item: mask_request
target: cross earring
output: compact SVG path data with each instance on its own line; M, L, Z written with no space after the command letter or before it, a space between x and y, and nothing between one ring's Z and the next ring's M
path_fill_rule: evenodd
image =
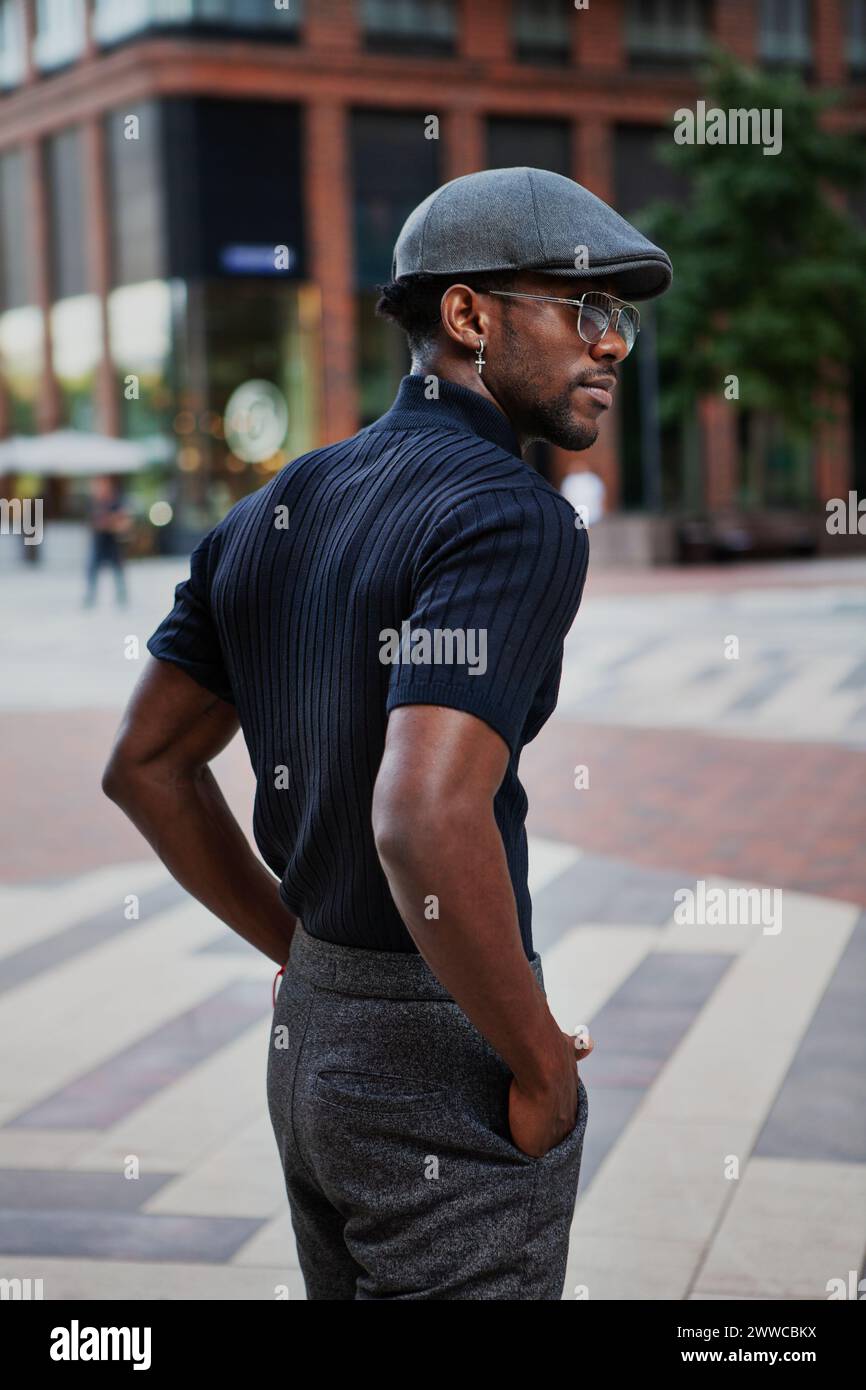
M483 355L484 349L484 339L479 337L479 345L476 354L476 364L479 375L481 374L483 365L485 364L485 359Z

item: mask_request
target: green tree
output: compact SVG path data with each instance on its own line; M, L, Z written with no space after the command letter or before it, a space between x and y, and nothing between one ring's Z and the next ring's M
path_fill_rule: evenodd
M779 109L783 115L781 152L765 155L760 144L676 144L673 139L659 151L662 160L689 176L690 190L685 203L653 202L634 220L671 255L674 273L672 289L658 306L659 355L671 368L660 402L660 416L667 423L693 411L699 396L724 391L726 377L737 375L739 395L730 408L775 414L792 440L802 440L834 412L818 399L820 388L839 389L853 360L866 348L866 235L838 196L861 191L866 183L866 149L856 138L836 130L823 114L842 99L840 92L809 89L798 76L770 74L745 68L728 54L716 51L703 75L703 95L709 110Z

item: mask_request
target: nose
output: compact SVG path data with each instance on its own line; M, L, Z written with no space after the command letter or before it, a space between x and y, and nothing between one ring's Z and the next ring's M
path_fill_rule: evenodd
M613 327L614 322L618 320L618 315L614 315L611 322L598 342L589 346L589 354L595 359L609 358L617 362L623 360L628 354L628 347L623 337Z

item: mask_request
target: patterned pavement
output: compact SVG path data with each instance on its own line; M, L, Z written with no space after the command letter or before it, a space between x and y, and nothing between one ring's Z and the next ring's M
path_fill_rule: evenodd
M863 1273L866 1242L866 916L864 754L858 711L866 699L866 570L854 561L846 567L791 566L744 578L740 572L641 577L593 577L568 646L558 713L524 756L536 940L553 1009L562 1027L589 1023L597 1049L581 1068L591 1105L564 1298L621 1299L825 1299L827 1280ZM264 1092L273 967L179 889L98 788L100 767L139 663L124 656L129 636L147 637L183 568L161 561L133 571L131 609L80 613L68 575L17 576L0 628L5 658L0 745L8 795L0 827L0 1025L7 1043L0 1071L0 1277L43 1278L45 1298L302 1299L304 1294ZM677 896L700 885L730 907L746 889L780 893L780 919L677 921ZM239 740L216 765L242 823L248 826L251 780ZM739 637L739 657L724 656L729 637Z

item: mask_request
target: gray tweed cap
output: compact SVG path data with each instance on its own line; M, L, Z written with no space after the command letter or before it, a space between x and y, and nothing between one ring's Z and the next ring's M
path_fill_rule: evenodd
M454 179L434 191L410 213L397 239L392 260L392 280L419 273L443 274L525 269L551 275L579 278L616 278L616 293L628 299L649 299L666 292L672 281L672 267L668 255L594 194L576 182L551 171L523 166L483 171ZM585 246L585 265L574 266Z

